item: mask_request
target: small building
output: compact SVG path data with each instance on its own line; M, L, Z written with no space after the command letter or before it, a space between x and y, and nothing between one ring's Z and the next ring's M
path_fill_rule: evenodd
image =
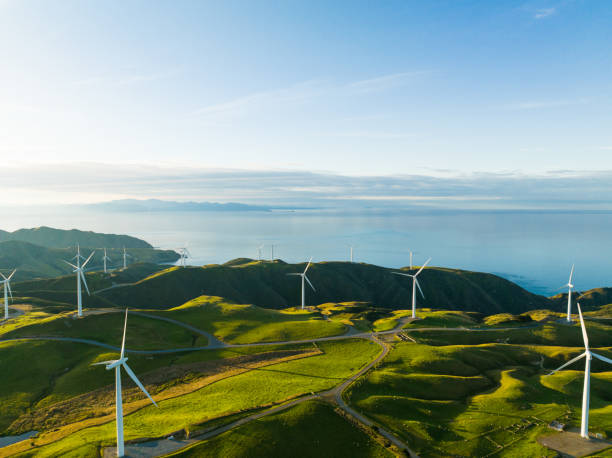
M548 426L548 428L561 432L565 430L565 427L566 425L557 421L552 421Z

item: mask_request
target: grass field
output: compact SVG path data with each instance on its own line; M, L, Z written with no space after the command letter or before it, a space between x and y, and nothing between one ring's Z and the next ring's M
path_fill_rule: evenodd
M568 346L583 346L583 341L579 323L568 325L552 322L541 325L532 322L532 327L514 329L509 331L501 329L485 328L483 330L467 332L459 330L443 331L414 331L409 334L420 343L432 345L474 345L493 342L516 344L555 345L562 344ZM590 342L592 346L609 346L612 342L612 326L589 320L587 324Z
M316 458L320 457L373 458L391 457L395 456L362 431L337 414L329 404L316 401L308 401L293 407L286 411L265 417L249 423L216 437L193 446L186 450L168 456L185 458L206 457L257 457L266 456L309 457Z
M509 345L494 343L475 345L454 345L436 346L398 342L380 368L359 381L348 390L346 396L358 410L375 419L402 437L422 456L487 456L494 453L503 456L556 456L536 443L537 436L547 432L547 425L552 419L579 426L583 374L580 365L549 377L543 376L550 371L580 352L580 348L526 345ZM593 366L591 397L591 430L612 437L611 405L612 372L597 372L609 369L602 363ZM610 349L598 350L610 357Z
M343 334L346 330L346 326L338 322L330 322L323 319L316 313L294 309L289 309L281 311L265 309L250 305L242 305L229 303L218 297L202 296L183 305L166 311L156 311L154 314L179 320L211 333L220 339L228 343L239 343L270 342L309 339Z
M125 431L126 439L141 437L156 437L209 420L248 409L279 402L307 393L329 389L336 385L373 359L380 350L378 346L370 341L358 340L351 340L340 342L329 342L319 345L323 351L323 355L277 364L224 379L186 395L160 402L159 410L153 406L147 406L125 417ZM26 456L55 456L70 453L83 453L96 449L100 445L110 445L115 441L114 422L110 422L103 425L80 430L64 438L30 452L25 452ZM89 444L87 450L78 450L82 444ZM45 441L44 435L35 441Z
M5 333L5 326L0 326L0 332L3 339L34 336L51 336L90 339L119 347L121 344L124 320L124 314L115 312L87 315L75 320L73 312L49 315L42 311L35 314L29 314L18 317L12 322L7 323L7 328L15 328ZM180 326L158 320L131 314L128 319L128 329L126 343L126 348L140 350L144 349L149 350L171 348L185 348L193 346L207 346L207 337L192 332Z

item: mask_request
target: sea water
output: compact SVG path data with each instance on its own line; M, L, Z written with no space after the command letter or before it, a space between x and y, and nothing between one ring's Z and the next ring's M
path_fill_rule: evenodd
M131 235L145 239L156 247L171 249L187 246L192 256L188 263L198 265L224 262L237 257L258 258L260 245L262 258L269 259L274 248L274 257L289 262L305 262L312 256L314 261L349 260L351 244L355 261L396 268L409 265L409 252L414 251L414 265L422 264L427 258L432 257L431 265L495 273L511 280L536 293L550 295L567 282L571 265L576 263L575 284L579 290L612 285L612 245L610 241L612 214L604 213L500 211L354 210L323 210L220 212L104 212L64 208L60 210L30 212L26 211L14 212L7 230L44 225L67 229L72 228Z

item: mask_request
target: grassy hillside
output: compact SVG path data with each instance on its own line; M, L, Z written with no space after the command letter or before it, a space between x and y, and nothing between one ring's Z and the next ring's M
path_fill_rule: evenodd
M168 308L175 307L203 294L223 297L238 303L248 303L268 308L281 308L300 305L300 280L286 274L303 271L305 264L290 265L278 260L274 262L242 260L224 265L169 269L128 287L109 290L100 295L112 302L141 307ZM426 299L419 298L419 307L444 308L476 311L488 314L507 312L520 313L537 308L545 308L549 303L547 298L530 293L517 285L495 275L434 267L425 269L419 277ZM307 290L306 298L307 304L335 303L351 301L368 302L380 307L395 309L409 309L411 298L411 282L407 278L390 274L394 270L372 265L341 262L323 262L311 265L309 276L317 291Z
M158 437L225 416L287 400L303 394L325 390L336 385L373 359L380 350L376 344L361 340L339 342L328 342L319 345L323 354L272 365L218 380L188 394L160 401L158 408L139 400L139 409L125 416L125 440L145 437ZM70 452L85 456L96 456L100 445L113 445L115 440L114 416L110 415L105 423L88 427L87 420L60 431L48 431L32 441L40 447L27 452L22 456L59 456ZM86 371L96 374L107 372L103 368L93 367ZM58 437L60 433L69 434L62 438ZM138 368L133 368L137 374L141 373ZM26 448L30 444L20 444ZM204 355L208 352L197 352Z
M157 315L182 321L203 330L209 332L225 342L240 344L244 343L301 340L342 334L346 331L346 327L340 323L323 320L319 314L300 310L286 310L280 311L266 309L250 305L231 304L218 297L202 296L181 306L165 311L156 312Z
M0 242L9 241L19 241L26 242L49 248L62 248L73 247L79 244L83 247L112 248L153 248L150 244L143 240L128 235L106 234L89 231L83 231L75 229L69 230L57 229L43 226L41 227L26 229L20 229L13 232L0 231Z
M285 456L298 457L320 457L373 458L384 457L393 458L392 454L366 434L354 426L334 411L329 404L316 401L310 401L295 406L284 412L265 417L198 444L186 450L167 456L178 457L263 457Z
M15 282L39 278L52 278L71 273L73 269L65 261L75 263L72 259L76 253L74 246L66 248L49 248L23 241L6 241L0 243L0 271L6 274L14 269L18 270L13 278ZM155 264L175 262L179 257L176 252L168 250L158 250L146 248L134 248L128 250L129 255L128 264L143 263L151 263ZM122 268L122 249L110 249L106 251L113 262L108 262L108 269ZM103 270L103 251L97 250L87 266L86 270ZM93 250L81 245L81 254L87 257Z
M545 378L546 373L579 353L581 348L490 343L478 345L450 345L441 347L414 343L397 343L378 371L372 372L349 389L347 397L358 410L372 417L405 439L419 455L431 457L454 456L487 456L492 453L501 456L556 456L536 443L537 436L549 431L547 427L548 422L555 420L579 426L583 374L580 363L566 371ZM612 437L610 394L612 390L612 374L604 364L597 364L593 369L591 397L591 430ZM597 350L610 356L609 349ZM577 335L580 329L570 328Z

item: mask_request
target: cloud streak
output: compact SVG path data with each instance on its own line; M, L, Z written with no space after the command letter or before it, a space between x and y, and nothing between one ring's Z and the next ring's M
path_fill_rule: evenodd
M243 117L254 112L260 112L271 109L278 109L290 104L303 103L316 99L324 99L329 100L335 97L341 97L362 96L367 94L392 90L407 86L419 76L430 72L418 71L389 74L369 79L364 79L340 84L318 79L303 81L290 86L271 90L251 93L226 101L203 106L194 110L192 114L206 118L222 118Z
M421 208L454 209L537 209L612 210L612 171L583 171L558 170L538 175L529 175L513 172L460 174L447 172L445 177L421 175L373 176L355 176L299 171L267 170L216 170L181 167L156 167L144 165L123 165L83 163L9 167L0 168L0 180L7 191L0 196L4 204L19 203L15 198L26 194L29 200L20 203L60 203L73 202L85 189L87 193L81 202L100 201L122 198L233 202L267 205L331 207Z

